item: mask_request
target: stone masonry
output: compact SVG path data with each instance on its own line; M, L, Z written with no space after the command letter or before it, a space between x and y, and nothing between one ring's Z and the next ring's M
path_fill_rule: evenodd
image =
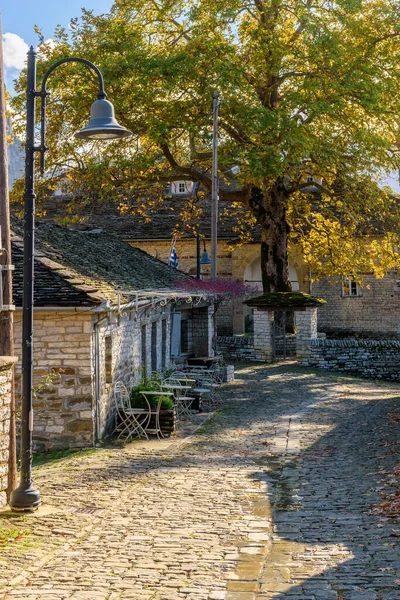
M387 337L389 333L392 337L400 335L400 322L399 318L400 296L400 289L396 282L399 278L397 270L389 271L383 279L377 279L371 274L363 275L364 285L360 290L360 296L343 297L341 284L325 278L313 283L312 292L314 296L323 298L328 302L319 308L318 325L320 331L330 333L345 332L349 335L361 333L368 333L372 336ZM379 318L376 317L379 310Z
M273 311L261 310L254 308L254 347L257 359L268 363L272 362L274 357L273 342L273 327L274 315Z
M254 336L248 336L239 335L235 336L217 336L217 343L218 353L222 354L225 359L240 361L256 360L256 352L254 348Z
M170 307L165 307L161 311L151 308L141 311L138 320L134 309L119 316L105 313L96 314L91 312L36 311L34 322L34 443L37 449L47 449L85 447L93 445L97 436L102 435L107 429L112 412L112 391L115 381L121 381L129 387L142 378L141 326L146 328L146 371L148 376L152 369L151 346L151 328L155 321L157 329L157 342L156 347L157 369L161 369L161 322L166 319L166 340L170 339ZM21 321L16 318L15 331L15 346L17 354L21 355ZM106 337L111 339L111 350L110 379L106 374ZM16 365L16 390L18 399L20 390L21 362ZM169 344L167 340L165 351L166 367L170 364Z
M151 335L153 323L156 327L156 345L153 350L156 354L156 369L161 370L162 351L162 321L166 319L165 367L170 366L170 305L160 309L150 308L140 311L138 316L135 310L128 311L120 316L112 315L93 324L98 330L98 343L95 334L92 347L92 359L93 369L95 369L95 356L97 343L100 362L100 415L99 426L101 435L109 430L111 424L109 420L113 413L112 398L114 384L119 381L125 384L128 389L139 382L145 375L150 376L152 369L152 348ZM107 380L105 364L105 340L107 336L111 337L112 356L111 375L111 381ZM142 327L145 332L146 347L145 352L142 352ZM95 372L93 372L93 379L95 382ZM145 357L144 365L141 361Z
M297 358L301 359L308 356L310 353L312 340L317 339L317 308L307 308L303 311L296 311L296 354Z
M320 368L357 374L367 378L384 379L400 381L400 340L338 339L313 339L311 347L311 352L307 358L306 364Z
M0 359L0 508L5 505L7 501L6 492L8 485L9 432L10 430L10 408L11 396L12 374L12 368L17 359L13 357L1 356Z
M60 448L87 446L93 444L94 418L92 399L91 330L92 314L71 312L48 312L36 311L34 321L34 397L33 401L34 413L34 444L39 449ZM21 355L21 320L16 317L14 330L16 354ZM16 389L17 401L20 392L21 362L16 364Z

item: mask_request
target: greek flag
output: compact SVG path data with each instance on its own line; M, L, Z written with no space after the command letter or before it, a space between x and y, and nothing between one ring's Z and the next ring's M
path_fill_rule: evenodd
M175 245L175 243L171 249L168 261L168 265L171 266L176 269L177 267L178 269L178 259L176 251Z

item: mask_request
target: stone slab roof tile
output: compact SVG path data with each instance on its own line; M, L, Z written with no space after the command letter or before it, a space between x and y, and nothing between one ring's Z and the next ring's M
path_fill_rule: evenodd
M156 290L174 289L178 281L192 279L188 275L167 265L136 248L105 232L92 233L79 231L46 222L38 222L35 235L35 285L34 289L36 306L94 306L104 300L116 301L118 291L147 289ZM22 222L13 219L12 258L15 269L13 280L14 303L18 306L22 306L22 269L23 265L22 232Z
M93 202L80 209L79 214L85 225L98 226L104 230L117 236L124 240L170 240L175 226L180 220L180 214L189 199L180 197L165 198L163 203L157 209L156 214L152 215L149 222L143 217L127 212L121 213L115 202ZM230 203L225 201L219 201L219 209L218 238L232 240L238 239L238 234L235 228L237 224L237 217L232 215L232 207ZM62 219L71 215L71 197L55 196L45 202L45 215L44 220ZM199 233L206 238L211 238L211 204L210 197L198 200L198 206L203 210L200 222L194 218L188 225L199 225ZM260 227L256 225L252 231L254 241L260 242ZM187 239L194 239L193 230L188 228L183 233L182 238ZM246 212L245 207L234 209L244 216Z

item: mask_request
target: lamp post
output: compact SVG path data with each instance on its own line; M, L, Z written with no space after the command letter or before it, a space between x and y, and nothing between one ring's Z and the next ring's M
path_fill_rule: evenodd
M218 216L218 171L218 115L219 103L220 101L218 92L213 92L213 132L212 155L212 182L211 205L211 278L214 279L217 277L217 238Z
M32 442L33 420L32 395L33 371L33 315L34 293L34 225L35 200L34 185L34 160L35 152L40 152L40 170L44 173L44 157L47 149L45 145L45 121L46 101L48 94L46 86L49 75L60 65L70 62L82 63L96 72L99 88L96 101L92 104L90 123L74 135L81 139L114 139L128 136L132 133L115 121L113 105L106 98L102 74L96 66L88 60L72 57L59 60L48 69L43 78L41 89L36 91L36 53L32 46L28 53L27 69L26 108L25 186L24 201L24 246L23 291L22 342L22 395L21 418L21 467L20 484L10 495L10 506L13 511L28 512L36 509L40 503L40 493L32 484ZM35 110L37 97L41 98L41 112L40 145L35 146Z

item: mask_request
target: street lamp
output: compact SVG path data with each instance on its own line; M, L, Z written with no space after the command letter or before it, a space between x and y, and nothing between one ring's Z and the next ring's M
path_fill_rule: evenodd
M50 67L44 75L40 91L36 91L36 53L32 46L28 52L27 71L27 95L25 166L24 227L23 305L22 330L22 395L21 418L21 471L20 484L10 495L10 506L13 511L24 512L35 510L40 504L40 493L32 484L32 441L33 421L32 398L33 368L33 311L34 297L33 293L34 275L34 221L35 203L34 182L34 152L40 152L40 170L44 173L44 157L47 149L45 145L45 121L46 99L49 94L45 88L49 75L61 64L72 62L82 63L96 72L98 78L99 88L96 101L92 104L89 124L74 135L80 139L115 139L130 136L130 132L115 120L113 106L106 98L102 74L94 64L87 60L73 57L60 60ZM37 97L41 98L41 129L40 146L35 146L35 110Z
M211 260L208 253L206 249L206 245L205 240L203 240L204 246L204 251L200 257L201 248L201 244L200 235L197 231L196 238L196 279L199 280L201 279L201 265L211 265Z

